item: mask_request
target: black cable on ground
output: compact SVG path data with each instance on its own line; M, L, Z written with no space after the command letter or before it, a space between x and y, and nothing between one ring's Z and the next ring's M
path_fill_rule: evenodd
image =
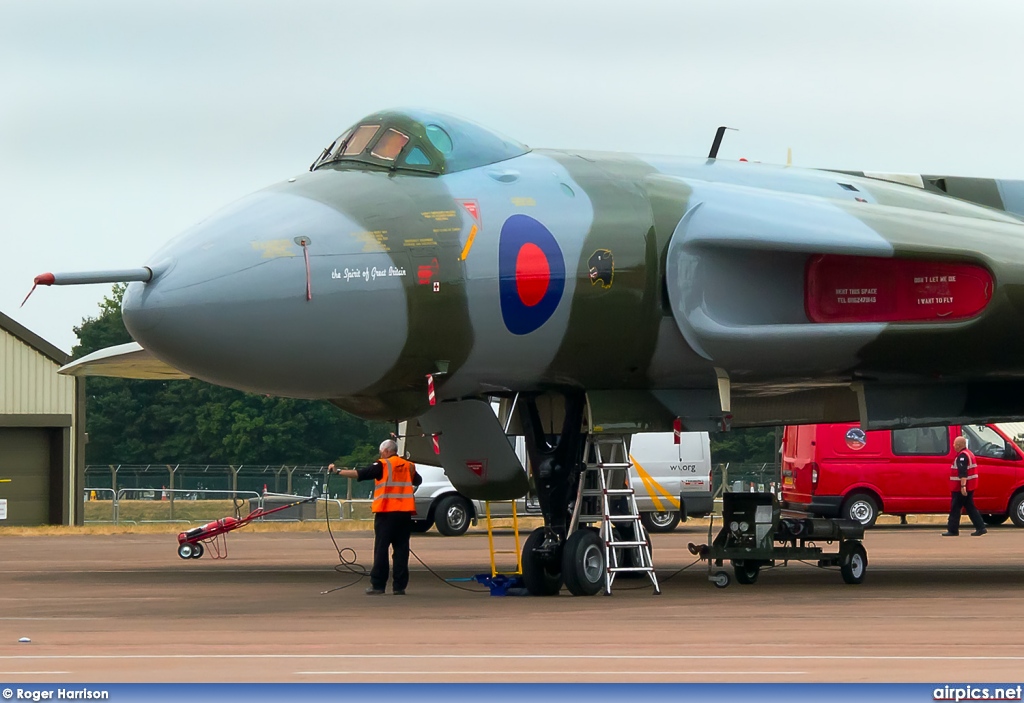
M670 580L679 574L691 568L702 561L699 557L693 562L664 577L658 576L659 592L661 584ZM616 589L621 591L642 590L649 588L649 585L645 585L641 586L624 587ZM657 576L657 571L654 572Z
M473 589L460 586L450 582L442 577L431 569L410 547L410 552L422 566L428 570L431 574L448 586L464 591L474 593L489 593L489 590Z
M363 578L369 576L369 571L357 561L358 557L357 552L351 547L339 547L332 530L329 515L329 504L325 502L325 517L329 535L339 558L339 563L333 567L336 572L356 576L355 580L341 586L321 592L321 595L327 594L350 587L358 583ZM329 472L325 479L325 488L329 488ZM348 553L351 553L351 558L347 557Z

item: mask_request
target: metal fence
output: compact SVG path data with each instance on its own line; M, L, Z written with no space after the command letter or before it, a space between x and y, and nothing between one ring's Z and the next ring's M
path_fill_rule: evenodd
M367 498L372 490L372 484L331 477L328 483L325 465L276 465L272 466L242 465L235 466L225 465L148 464L144 465L88 465L85 470L85 482L89 487L110 489L116 492L122 489L132 489L134 499L160 499L159 490L182 490L200 500L210 491L273 493L295 495L329 494L338 498Z
M250 466L152 464L148 465L129 465L87 466L85 473L85 523L174 522L205 523L234 512L235 516L247 515L251 510L264 507L265 498L318 496L317 517L322 519L328 511L331 519L364 519L372 484L332 476L329 481L325 466Z

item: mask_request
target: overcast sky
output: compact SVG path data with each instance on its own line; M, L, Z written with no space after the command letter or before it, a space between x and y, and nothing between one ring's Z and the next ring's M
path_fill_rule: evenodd
M244 2L103 0L0 0L0 309L66 351L77 342L71 328L95 312L109 285L39 289L24 308L17 308L38 272L138 267L170 237L240 196L303 170L338 133L364 115L386 107L415 106L456 113L538 147L564 147L690 155L706 155L716 126L726 124L741 130L728 135L719 156L783 163L791 146L795 165L1024 178L1024 144L1021 139L1024 2L860 0L856 2L737 0L536 1L422 0Z

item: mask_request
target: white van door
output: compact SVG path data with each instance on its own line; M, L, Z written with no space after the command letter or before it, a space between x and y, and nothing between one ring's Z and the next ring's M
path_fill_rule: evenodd
M672 468L680 464L681 451L682 445L674 444L673 433L643 433L632 436L630 456L633 466L633 486L640 512L670 512L679 510L679 495L682 473Z
M677 445L673 433L647 433L634 435L632 439L631 458L634 468L633 486L640 512L648 529L655 532L671 531L681 519L691 516L701 516L710 512L713 506L711 495L711 471L709 435L705 433L692 432L681 434Z

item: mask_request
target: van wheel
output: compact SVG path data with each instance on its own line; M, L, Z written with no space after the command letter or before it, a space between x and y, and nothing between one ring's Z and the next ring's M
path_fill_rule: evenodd
M1016 527L1024 527L1024 491L1014 496L1011 502L1009 515Z
M999 526L1006 522L1010 518L1009 514L985 514L981 516L986 525L993 526Z
M469 526L471 513L469 503L460 496L449 495L439 501L434 512L434 519L438 532L446 536L459 536L465 533Z
M597 532L587 529L579 529L566 540L562 556L562 574L567 588L573 596L592 596L600 591L604 583L606 566L605 561L604 544Z
M839 555L841 573L845 584L860 584L864 579L867 566L867 558L866 551L859 541L844 542Z
M529 536L524 544L522 557L523 581L530 595L539 596L548 596L557 595L562 586L561 561L561 549L554 555L547 557L537 554L534 550L543 543L545 536L545 528L541 527L534 530Z
M429 519L413 519L411 526L411 533L426 533L433 525L433 520Z
M853 494L844 504L843 509L843 517L858 522L867 528L872 527L876 522L878 515L878 506L875 500L869 495L862 493Z
M660 533L666 533L674 530L680 522L680 513L673 511L658 511L656 512L645 512L641 513L641 520L649 532Z

